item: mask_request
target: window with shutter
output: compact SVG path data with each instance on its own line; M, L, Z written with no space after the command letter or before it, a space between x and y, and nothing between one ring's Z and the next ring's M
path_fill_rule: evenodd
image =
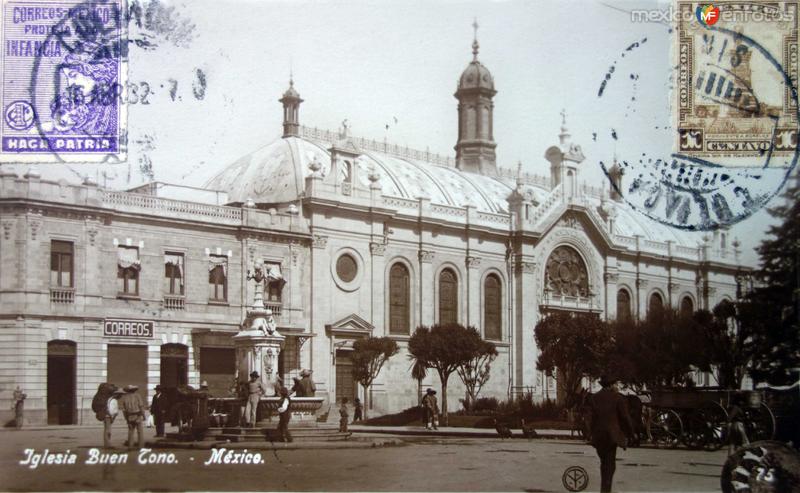
M501 282L497 275L492 274L486 277L484 284L484 333L486 339L500 340L502 337L501 314Z
M450 269L446 269L441 272L439 282L439 323L443 324L458 323L457 313L458 297L457 293L458 285L457 278L454 272Z
M410 296L410 278L408 270L402 263L395 263L390 270L390 334L408 334L410 330L410 308L409 304Z

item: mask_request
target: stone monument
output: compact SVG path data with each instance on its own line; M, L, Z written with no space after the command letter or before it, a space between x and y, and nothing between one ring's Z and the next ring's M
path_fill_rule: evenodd
M262 384L267 393L264 397L276 396L282 383L278 371L278 358L284 344L285 337L279 333L271 310L265 307L263 300L265 284L267 280L262 262L256 262L253 275L248 271L247 280L255 280L255 292L253 304L247 311L247 315L239 331L233 338L236 349L236 372L237 380L240 384L247 383L250 374L254 371L259 374Z

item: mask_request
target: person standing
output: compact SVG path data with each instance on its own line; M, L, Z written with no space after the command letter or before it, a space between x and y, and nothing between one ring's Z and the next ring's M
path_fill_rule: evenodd
M168 405L166 396L162 391L161 385L156 385L154 395L151 402L150 411L153 418L156 431L156 437L163 437L165 430L165 422Z
M592 428L591 443L600 459L601 485L601 493L611 492L616 458L617 447L627 448L627 437L632 435L633 428L624 397L617 391L616 380L603 376L600 380L601 390L592 397L591 404Z
M348 399L347 397L343 397L341 403L340 410L339 408L340 415L340 419L339 432L347 432L348 430L349 416L349 412L347 407Z
M315 397L316 388L311 376L313 372L310 370L305 369L301 371L300 376L302 377L300 383L303 390L303 397Z
M256 427L258 405L261 397L266 392L260 381L258 372L254 371L250 373L250 379L247 384L248 394L248 398L245 413L247 417L247 422L250 427Z
M285 387L281 386L279 393L281 400L278 408L279 416L279 423L278 428L279 440L285 442L292 442L293 440L288 428L288 424L291 416L290 407L291 400L289 396L289 390Z
M14 410L15 420L15 425L18 430L23 427L24 419L24 402L27 396L21 389L18 385L13 393L13 400L12 409Z
M425 398L422 400L426 409L426 428L438 430L438 414L439 410L438 405L438 401L436 397L436 391L432 389L428 389Z
M127 444L129 449L133 448L133 440L134 432L137 432L137 438L138 448L142 448L144 444L144 415L146 407L144 400L137 392L138 387L134 385L127 385L124 390L125 394L120 398L119 405L125 417L128 427L128 439Z
M293 377L293 386L290 392L293 393L295 397L305 397L303 386L299 377Z
M107 400L105 406L105 411L103 414L103 423L104 427L103 438L105 448L111 448L111 438L112 426L119 412L119 403L118 401L121 396L125 394L124 390L117 388Z
M354 400L354 416L353 423L364 420L363 419L363 406L359 398L357 396Z

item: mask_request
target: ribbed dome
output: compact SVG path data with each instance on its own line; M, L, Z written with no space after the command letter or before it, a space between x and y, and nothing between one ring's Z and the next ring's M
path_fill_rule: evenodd
M288 89L284 92L282 97L280 101L289 100L293 99L302 101L299 94L295 89L293 83L293 79L290 78L290 84Z
M492 74L487 67L477 60L473 60L466 68L459 79L458 90L482 88L494 91L494 82Z

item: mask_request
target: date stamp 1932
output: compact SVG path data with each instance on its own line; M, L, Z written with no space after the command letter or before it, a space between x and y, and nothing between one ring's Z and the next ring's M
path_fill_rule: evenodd
M0 124L0 162L103 162L111 158L124 160L126 145L125 139L126 109L119 98L125 83L127 46L125 24L125 4L122 0L62 1L6 0L0 11L0 25L2 29L2 86L0 90L0 106L2 113Z
M789 165L785 158L795 153L798 139L797 96L791 92L797 87L798 61L797 2L787 1L769 2L735 1L724 0L707 4L682 0L678 2L677 45L677 88L674 92L673 115L676 119L677 151L682 154L699 158L725 158L725 165L755 167L759 164L782 167ZM786 84L785 75L790 77L791 84Z

